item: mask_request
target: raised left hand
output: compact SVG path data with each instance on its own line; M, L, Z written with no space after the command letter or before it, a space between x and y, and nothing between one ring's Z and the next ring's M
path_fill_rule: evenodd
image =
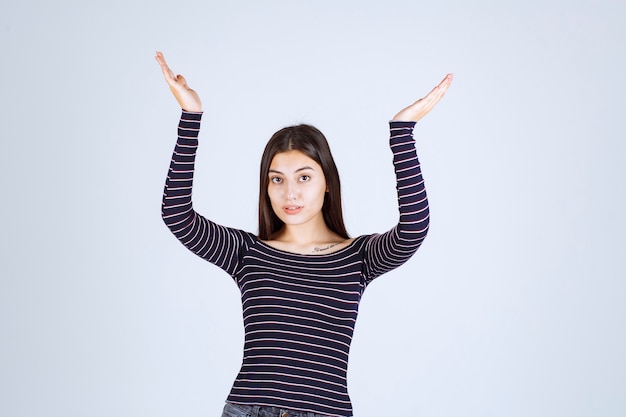
M453 78L453 74L449 74L444 77L444 79L425 96L399 112L394 116L392 120L397 121L412 121L417 122L432 110L438 102L442 99L450 85Z

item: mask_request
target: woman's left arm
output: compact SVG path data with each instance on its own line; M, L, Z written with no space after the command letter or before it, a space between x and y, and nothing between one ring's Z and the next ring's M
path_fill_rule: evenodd
M370 236L365 246L364 271L367 282L380 275L403 264L415 253L424 240L428 231L429 223L429 207L420 164L415 147L415 141L413 135L413 129L417 121L426 115L441 100L452 80L450 73L427 95L401 111L390 122L390 146L393 153L393 162L396 175L399 213L399 222L394 228L383 234Z

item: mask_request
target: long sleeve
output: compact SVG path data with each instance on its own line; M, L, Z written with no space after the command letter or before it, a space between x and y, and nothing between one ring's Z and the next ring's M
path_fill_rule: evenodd
M426 237L429 225L429 207L424 182L422 176L420 163L417 156L413 134L414 122L390 121L390 146L393 153L393 163L396 175L399 215L399 223L389 231L383 234L372 235L365 246L364 264L364 273L367 282L403 264L415 253Z
M165 223L178 240L195 254L225 270L229 274L233 275L238 265L240 249L246 240L244 232L218 225L200 215L193 209L192 200L192 191L195 160L202 113L183 112L178 127L178 139L173 154L165 185L162 203L162 217Z

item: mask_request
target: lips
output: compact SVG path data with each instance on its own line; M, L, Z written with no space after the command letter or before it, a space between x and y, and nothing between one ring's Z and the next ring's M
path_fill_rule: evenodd
M286 214L291 215L293 215L299 213L302 209L304 207L300 206L283 206L283 210Z

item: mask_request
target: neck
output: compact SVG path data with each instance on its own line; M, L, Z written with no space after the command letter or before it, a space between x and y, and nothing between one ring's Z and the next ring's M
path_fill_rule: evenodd
M291 252L305 254L323 254L332 252L346 245L351 240L347 240L331 230L324 224L315 226L306 224L296 225L286 225L270 239L267 243L276 248Z
M329 229L323 221L321 224L315 224L285 225L277 234L275 238L277 240L294 244L300 246L304 246L314 244L330 242L336 240L336 234Z

